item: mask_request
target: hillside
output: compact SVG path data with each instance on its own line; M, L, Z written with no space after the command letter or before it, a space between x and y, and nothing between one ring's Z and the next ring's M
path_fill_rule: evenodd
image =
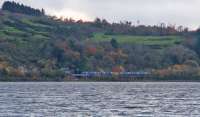
M21 12L12 12L5 9L0 11L0 68L2 80L22 80L61 80L68 76L65 72L79 73L83 71L133 71L146 70L151 71L157 69L164 69L174 65L181 65L192 61L192 63L199 64L199 58L198 51L196 51L194 45L189 45L187 35L192 35L192 43L194 35L186 30L177 30L171 27L147 26L132 26L129 22L114 24L109 23L105 20L96 19L94 22L75 21L71 19L60 19L55 17L43 15L36 16Z

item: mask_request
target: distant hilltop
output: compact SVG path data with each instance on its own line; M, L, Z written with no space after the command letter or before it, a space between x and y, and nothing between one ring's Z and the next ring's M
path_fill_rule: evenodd
M168 25L164 23L160 23L159 25L149 26L151 25L146 26L141 24L139 25L132 25L132 22L128 21L124 21L119 23L110 23L105 19L96 18L94 22L96 26L102 28L106 26L112 25L112 28L108 29L110 30L106 32L109 34L112 33L120 34L118 33L128 34L141 35L162 35L160 36L167 35L175 35L181 32L187 32L188 30L188 28L183 26L169 25ZM34 16L43 16L45 15L45 11L43 8L39 9L33 8L30 6L29 6L12 1L5 1L3 4L1 9L4 11L9 11L9 12L22 14ZM63 20L69 20L73 21L73 19L69 19L65 18L67 19L60 19ZM81 19L77 21L79 22L83 22ZM54 15L53 17L55 17ZM139 22L138 20L137 22Z
M15 13L21 13L34 16L41 16L45 15L45 13L44 9L38 10L40 9L35 9L25 5L17 3L13 1L11 2L12 1L8 1L4 2L2 6L2 10L9 11Z

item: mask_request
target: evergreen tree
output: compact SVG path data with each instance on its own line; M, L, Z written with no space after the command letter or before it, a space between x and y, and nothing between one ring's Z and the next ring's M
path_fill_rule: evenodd
M112 38L112 40L110 42L112 46L112 47L117 49L119 46L119 45L116 39Z
M13 1L14 2L7 1L3 3L2 10L4 10L16 13L20 13L28 15L36 16L40 16L45 15L45 13L44 9L41 10L32 8L28 6L26 6L22 4L17 3Z

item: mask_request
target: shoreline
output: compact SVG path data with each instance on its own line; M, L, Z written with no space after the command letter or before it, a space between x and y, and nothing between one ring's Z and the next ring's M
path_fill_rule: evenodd
M83 82L81 83L88 82L92 82L90 83L95 82L96 83L100 83L109 82L107 83L111 82L116 83L114 82L119 83L127 83L131 82L129 83L134 82L132 83L136 82L134 83L141 83L139 82L143 83L158 82L159 83L160 82L164 83L162 82L193 82L200 83L200 80L166 80L168 81L164 80L155 81L151 80L147 80L149 81L0 81L0 83L5 83L3 82L7 83L5 82L12 83L21 83L19 82L27 83L31 82L30 83L32 82L39 83L47 82L52 83L50 82L54 83L53 82L61 83L65 83L70 82L68 83L73 82L77 83L81 82L79 83Z

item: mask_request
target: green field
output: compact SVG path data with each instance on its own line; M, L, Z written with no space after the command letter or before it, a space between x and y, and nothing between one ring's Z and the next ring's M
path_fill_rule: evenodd
M121 44L133 44L148 45L165 46L170 46L176 44L180 44L183 40L183 38L179 36L138 36L122 35L106 35L99 33L95 34L94 33L94 38L93 36L92 41L97 42L107 42L112 40L110 39L115 39Z

